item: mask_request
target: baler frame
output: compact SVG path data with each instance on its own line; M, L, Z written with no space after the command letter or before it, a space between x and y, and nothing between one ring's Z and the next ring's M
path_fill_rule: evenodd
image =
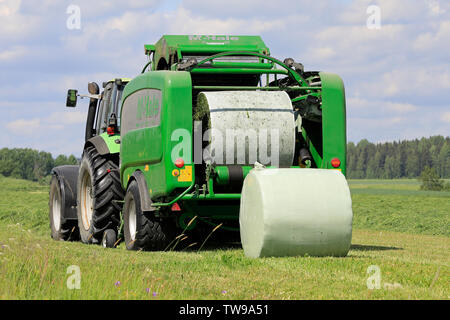
M208 57L189 67L184 70L191 73L222 74L226 73L235 74L279 74L286 75L297 82L299 86L270 86L268 80L265 86L192 86L192 90L225 90L229 91L234 90L272 90L292 92L297 91L303 91L301 95L291 100L294 103L306 99L310 96L321 96L322 87L314 86L309 86L307 81L296 71L290 68L284 63L277 59L260 53L247 51L229 51L219 53ZM169 202L156 202L151 205L155 207L166 207L171 206L179 201L190 200L239 200L242 194L236 193L214 193L214 179L210 176L207 182L207 192L200 193L198 189L193 193L188 193L196 186L194 178L190 186L179 195ZM213 60L219 58L227 56L241 56L239 55L255 56L263 60L267 60L272 63L266 63L262 62L258 63L222 62L220 64L221 68L214 68L214 64ZM315 163L319 162L324 163L315 147L312 151ZM200 67L211 61L212 67ZM274 69L275 64L282 67L286 70ZM300 168L300 166L291 166L291 168ZM304 138L308 139L307 134L304 133ZM345 167L341 170L345 175ZM171 67L176 70L176 65ZM252 167L248 167L248 172L251 168ZM240 66L245 68L238 68Z

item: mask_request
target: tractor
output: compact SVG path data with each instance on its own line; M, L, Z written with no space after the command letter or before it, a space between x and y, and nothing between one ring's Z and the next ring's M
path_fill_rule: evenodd
M123 239L128 250L163 250L189 232L206 232L219 229L240 239L245 254L250 257L298 255L327 256L346 256L350 247L352 231L352 205L346 178L346 124L345 93L342 79L338 75L316 71L305 71L303 65L290 57L280 61L270 55L270 50L259 36L164 35L156 44L143 46L148 60L140 74L132 79L118 78L104 83L101 95L98 84L88 83L89 94L83 95L72 89L68 91L66 106L75 107L78 96L90 98L86 125L85 140L80 166L54 167L50 190L50 226L54 240L80 240L84 243L114 247Z
M123 200L124 194L120 181L119 168L120 137L117 128L119 119L115 116L119 111L121 97L125 86L131 80L126 78L118 78L103 83L103 90L101 94L98 85L93 82L88 84L89 95L79 95L77 90L69 90L66 103L66 107L75 107L77 103L77 97L89 98L89 104L86 123L85 140L81 164L76 166L60 166L53 169L50 183L49 204L51 235L53 239L58 240L80 239L86 243L98 243L103 239L115 242L117 234L110 230L117 230L120 224L121 201ZM110 232L107 237L103 237L106 230Z

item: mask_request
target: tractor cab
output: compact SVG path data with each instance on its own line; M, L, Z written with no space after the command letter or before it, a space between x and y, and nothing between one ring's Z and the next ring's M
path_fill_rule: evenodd
M94 130L95 134L99 135L105 133L109 134L109 135L117 133L120 126L120 122L121 100L123 91L125 86L129 81L131 79L121 78L111 80L103 84L104 90L102 94L102 98L99 104Z
M103 92L100 94L99 86L94 82L88 83L88 90L89 94L79 94L77 90L73 89L68 90L66 105L68 107L75 107L77 103L77 98L90 98L88 113L87 118L85 140L87 141L95 136L106 135L116 135L120 126L120 122L121 100L123 91L126 85L131 80L127 78L116 78L103 83Z

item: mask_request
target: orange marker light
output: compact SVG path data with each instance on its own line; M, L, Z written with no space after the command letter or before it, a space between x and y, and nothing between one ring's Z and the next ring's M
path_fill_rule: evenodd
M107 134L110 135L114 135L115 133L114 127L109 126L108 128L107 126Z

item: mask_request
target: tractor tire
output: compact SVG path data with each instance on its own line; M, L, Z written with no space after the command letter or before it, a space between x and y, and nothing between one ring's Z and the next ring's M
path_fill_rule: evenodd
M87 147L82 156L78 178L77 189L77 215L81 241L88 244L100 244L102 240L104 231L108 229L117 229L120 223L120 216L121 206L117 201L123 201L123 191L120 180L119 170L111 155L101 156L94 147Z
M76 240L76 235L78 234L76 229L77 225L73 220L65 219L63 211L65 207L63 201L61 186L59 181L57 177L53 175L50 183L49 200L49 218L50 222L51 236L54 240L61 241Z
M111 229L107 229L104 233L102 242L102 246L105 248L115 248L116 246L117 238L117 234L115 230Z
M136 181L132 181L129 186L126 193L123 213L124 225L124 235L126 247L129 250L163 251L174 237L174 230L172 221L168 219L161 220L161 219L155 217L152 212L143 212L141 208L141 197L139 191L138 185Z

